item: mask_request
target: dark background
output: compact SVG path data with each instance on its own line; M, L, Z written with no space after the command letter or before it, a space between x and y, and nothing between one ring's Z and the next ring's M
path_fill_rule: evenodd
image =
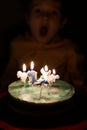
M24 1L27 1L25 0L0 0L0 63L1 65L0 69L0 73L3 70L6 65L8 61L9 55L9 44L11 40L12 39L18 35L19 33L23 33L25 27L24 24L23 17L23 9ZM69 19L64 31L64 35L65 35L75 41L80 47L80 52L85 54L86 55L87 55L86 50L86 34L85 30L86 26L85 21L86 15L85 4L84 0L80 2L81 1L71 0L66 0L67 9L68 17Z
M23 19L23 4L24 4L23 0L4 0L0 0L0 76L1 76L7 64L9 57L10 53L9 55L10 46L9 45L11 40L24 31L25 27ZM85 55L84 69L86 69L87 63L87 54L86 41L87 43L86 36L86 10L85 5L86 7L86 1L84 0L81 1L77 0L64 0L68 3L66 3L69 8L68 7L67 9L69 20L65 28L64 33L65 36L70 38L78 44L80 48L80 53L84 53ZM84 101L83 98L85 97L81 96L80 95L79 103L77 103L78 98L75 99L75 105L77 106L74 115L71 111L72 117L68 119L71 119L73 116L75 120L71 120L73 121L80 120L84 118L84 114L86 117L87 109L86 105L82 105L86 103L85 100L86 102L87 96ZM8 98L6 96L5 103L1 102L0 109L0 116L4 118L4 117L6 118L5 121L9 122L9 125L11 122L11 129L13 128L12 125L14 126L13 122L14 120L14 123L17 122L19 120L20 116L17 120L18 114L17 117L10 111L9 113L7 107L8 100L7 102ZM66 116L63 115L63 120L68 123L67 119L66 121ZM15 118L13 120L13 116L16 117L16 119L17 121L15 121ZM6 128L4 126L3 128L1 124L1 129L2 129ZM79 127L80 130L81 126L77 124ZM9 119L8 120L8 115L10 115ZM81 103L83 104L80 104L80 100L81 98ZM85 127L83 124L82 124L82 127ZM59 122L61 122L60 119L59 117ZM75 128L73 127L71 124L72 128L71 129ZM87 128L87 127L83 129L86 130ZM7 129L7 125L6 123L6 127ZM20 123L18 122L19 124L20 126ZM77 130L78 128L78 127L76 128ZM4 110L3 108L4 105ZM31 122L31 117L30 120ZM8 127L10 130L9 126ZM2 111L3 109L3 113ZM65 114L67 114L66 112ZM74 116L75 114L75 118ZM81 119L80 117L81 115ZM33 127L35 127L34 125ZM27 0L24 0L25 1ZM69 12L68 10L69 9ZM9 77L9 74L8 75ZM79 104L81 105L78 105ZM12 114L9 114L10 113ZM69 116L69 113L68 114ZM66 128L67 130L67 127Z

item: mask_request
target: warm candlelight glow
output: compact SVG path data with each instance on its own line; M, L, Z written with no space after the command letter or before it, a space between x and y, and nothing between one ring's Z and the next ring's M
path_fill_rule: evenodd
M51 74L51 69L50 71L47 65L46 65L43 67L42 67L40 71L42 75L41 75L39 79L37 81L37 73L34 69L34 63L32 60L30 63L30 70L26 72L26 64L23 64L23 71L21 72L22 71L17 71L17 77L20 78L23 83L26 83L26 79L28 79L28 84L31 85L38 83L39 84L43 84L43 82L45 86L46 85L51 84L52 86L53 82L55 82L55 80L60 78L60 76L58 75L56 75L56 70L54 69L52 69L52 73Z
M57 74L56 73L56 70L54 68L52 71L53 75Z
M31 61L30 68L32 71L34 68L34 63L35 62Z
M23 64L23 72L27 71L26 70L26 66L27 65Z
M44 69L47 73L48 69L48 67L49 66L45 65Z

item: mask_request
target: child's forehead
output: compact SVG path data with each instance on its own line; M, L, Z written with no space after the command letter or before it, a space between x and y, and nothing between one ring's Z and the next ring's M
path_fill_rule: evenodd
M60 0L32 0L32 3L33 7L40 6L50 6L55 8L58 7L56 8L60 7L59 8L61 7L61 3Z

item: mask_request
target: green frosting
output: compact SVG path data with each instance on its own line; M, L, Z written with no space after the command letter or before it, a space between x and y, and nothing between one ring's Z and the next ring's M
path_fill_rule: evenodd
M56 80L55 84L54 82L52 86L46 86L48 87L44 86L46 87L39 85L35 85L29 86L28 83L25 84L20 81L22 80L17 80L19 81L16 81L12 83L8 86L8 91L9 93L12 97L21 101L24 101L28 103L50 103L61 102L69 99L74 95L75 91L74 87L68 83L64 81L60 80Z

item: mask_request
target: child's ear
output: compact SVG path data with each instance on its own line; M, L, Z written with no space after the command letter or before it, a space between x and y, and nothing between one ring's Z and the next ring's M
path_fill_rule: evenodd
M29 26L30 19L28 14L25 15L25 20L26 24L28 24Z
M62 27L61 25L62 29L67 22L69 20L66 18L65 17L62 21Z
M64 26L67 22L69 20L66 18L64 18L63 23Z
M61 24L60 29L64 29L63 28L67 22L68 21L67 18L63 18L61 22Z
M25 18L26 23L29 19L28 15L26 13Z

